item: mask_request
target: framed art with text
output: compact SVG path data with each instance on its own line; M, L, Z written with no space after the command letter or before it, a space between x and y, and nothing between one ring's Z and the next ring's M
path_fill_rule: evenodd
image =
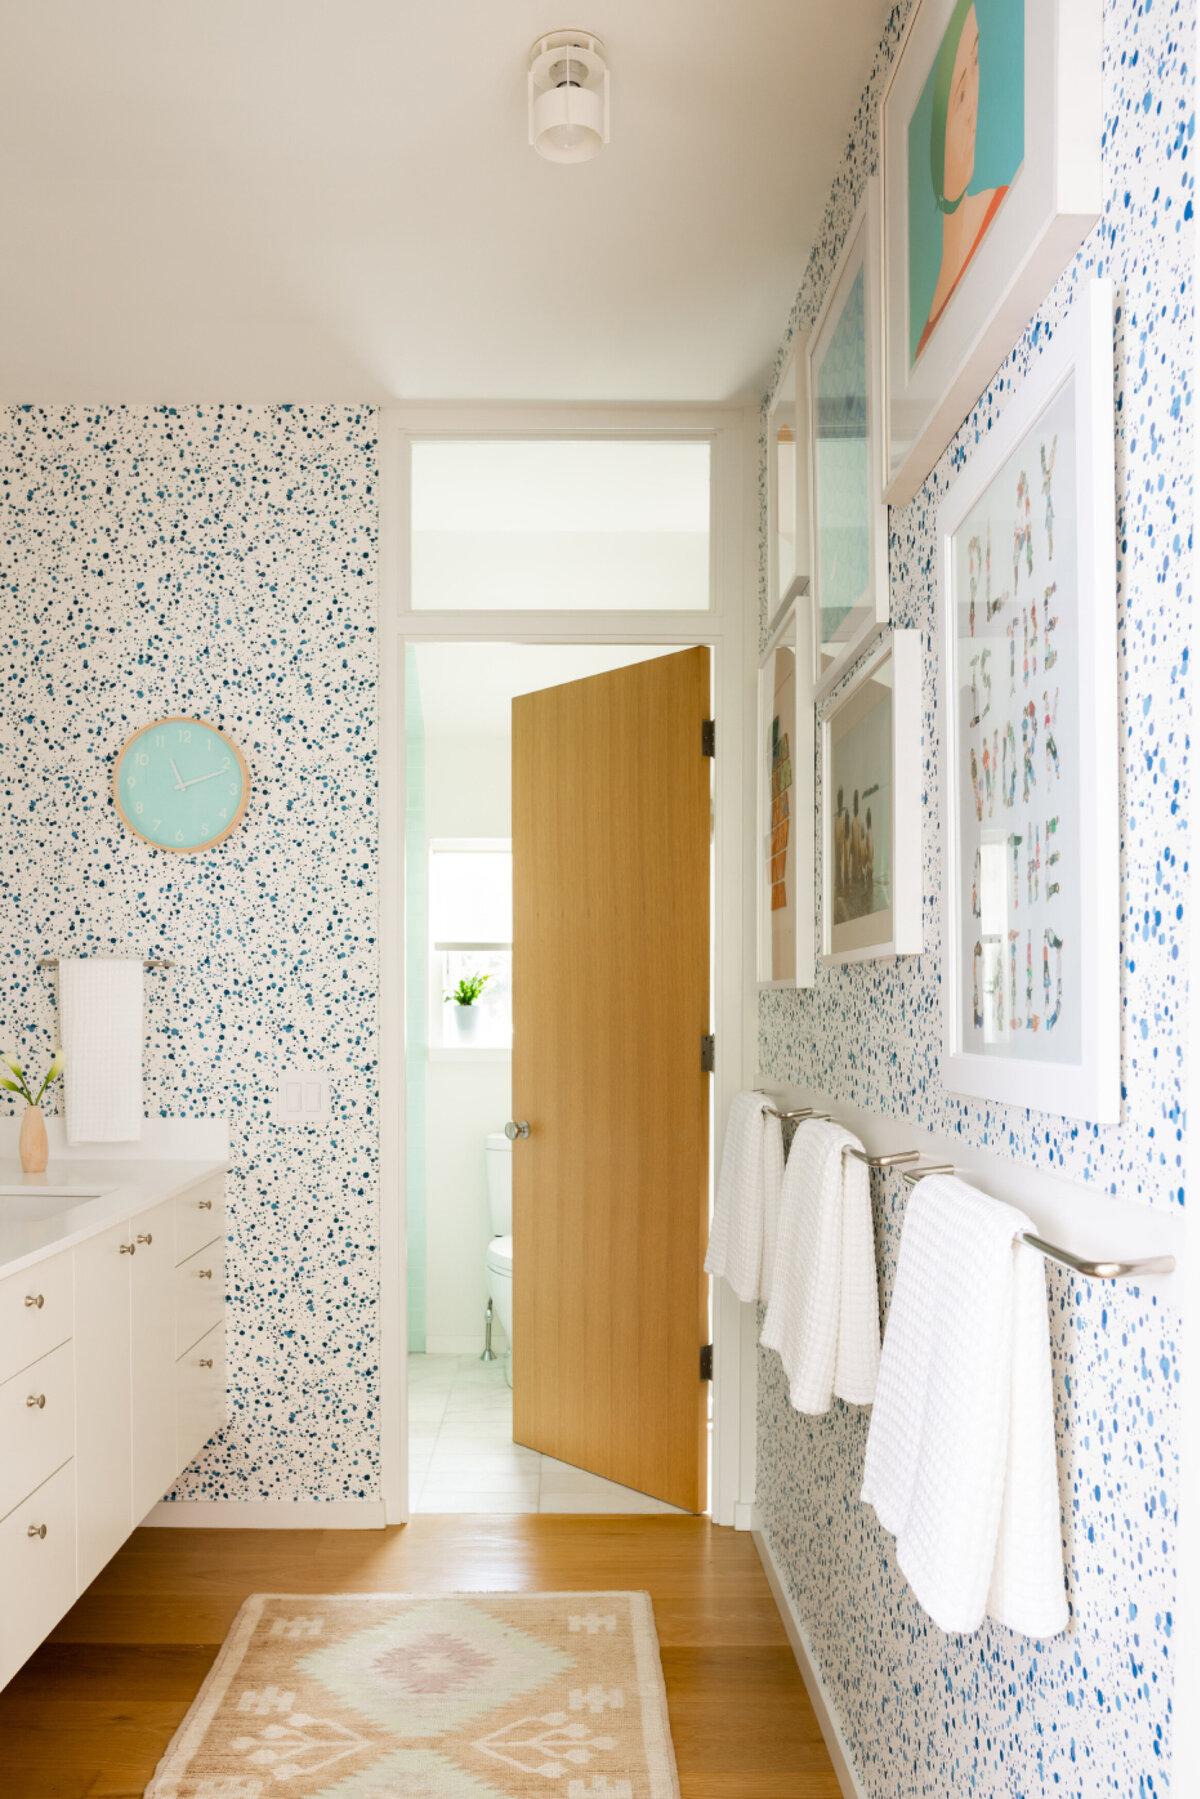
M1102 0L917 0L882 101L880 140L884 226L883 266L886 460L883 475L888 503L902 506L915 493L1097 218L1102 204Z
M760 663L758 719L758 982L763 987L810 987L815 980L814 804L815 717L812 686L810 601L803 594L780 620Z
M1093 280L946 497L939 515L945 783L945 1084L950 1090L1100 1123L1120 1118L1116 556L1111 283Z
M919 952L922 948L921 763L922 638L917 630L894 630L829 706L821 721L823 962L829 965Z
M887 518L881 483L882 390L879 183L870 178L809 342L807 361L808 416L807 423L815 669L818 699L833 687L871 636L886 622L889 612Z

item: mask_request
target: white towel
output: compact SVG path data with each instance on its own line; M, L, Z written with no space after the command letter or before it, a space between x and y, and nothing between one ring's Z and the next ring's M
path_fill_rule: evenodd
M874 1398L880 1353L878 1299L868 1169L845 1151L862 1144L840 1125L818 1120L800 1124L793 1140L784 1177L774 1276L761 1342L779 1352L788 1377L792 1407L807 1413L826 1413L834 1394L850 1404L869 1405Z
M128 1141L139 1138L142 1132L144 1031L143 1022L144 971L142 958L61 958L59 977L67 1140L69 1144Z
M735 1097L730 1108L705 1267L710 1275L725 1278L741 1301L751 1301L768 1296L784 1161L780 1122L762 1093L742 1092Z
M918 1183L908 1204L866 1453L862 1496L896 1539L896 1559L924 1610L947 1632L974 1631L987 1615L1023 1634L1043 1638L1065 1630L1068 1620L1064 1586L1048 1318L1043 1260L1035 1251L1014 1241L1017 1232L1032 1228L1026 1216L952 1178L931 1176Z

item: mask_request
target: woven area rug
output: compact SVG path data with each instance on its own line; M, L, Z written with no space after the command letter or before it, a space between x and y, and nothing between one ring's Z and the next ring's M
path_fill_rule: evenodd
M561 1594L253 1596L242 1607L211 1671L145 1793L148 1799L456 1799L679 1799L652 1605L644 1593L597 1592Z

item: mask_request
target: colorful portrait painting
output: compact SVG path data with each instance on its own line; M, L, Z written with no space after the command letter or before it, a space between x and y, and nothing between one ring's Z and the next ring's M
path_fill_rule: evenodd
M796 826L803 821L793 819L794 775L792 759L796 738L797 716L795 654L783 647L775 652L772 706L767 747L769 812L766 851L770 908L771 978L776 981L792 981L796 974Z
M1004 204L1025 156L1025 7L1022 0L955 0L907 130L908 187L909 365L914 366L937 329L946 308Z

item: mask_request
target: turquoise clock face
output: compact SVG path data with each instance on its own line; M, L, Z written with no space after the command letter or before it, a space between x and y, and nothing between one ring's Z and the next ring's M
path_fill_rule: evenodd
M114 796L118 812L131 830L150 843L165 850L187 853L215 845L241 821L249 796L249 775L239 751L219 730L195 718L171 717L149 724L131 738L119 754L114 775Z

